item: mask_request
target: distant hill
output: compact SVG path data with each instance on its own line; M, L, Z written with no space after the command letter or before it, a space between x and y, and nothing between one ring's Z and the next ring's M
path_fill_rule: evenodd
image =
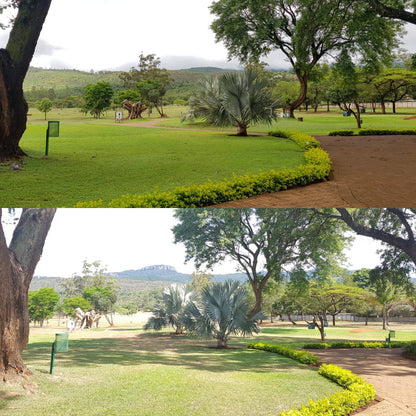
M148 290L160 287L165 287L173 283L187 283L191 282L191 274L185 274L177 272L174 267L166 265L154 265L135 270L128 270L108 273L116 278L118 284L121 288L139 290ZM50 287L55 289L58 293L62 292L61 283L65 278L59 277L34 276L30 286L30 290L34 291L44 287ZM247 278L245 274L241 273L233 273L231 274L223 274L215 275L212 280L216 282L221 282L230 279L246 282Z
M195 72L210 73L230 72L238 72L238 70L225 69L214 67L191 67L193 68L183 69L183 71Z

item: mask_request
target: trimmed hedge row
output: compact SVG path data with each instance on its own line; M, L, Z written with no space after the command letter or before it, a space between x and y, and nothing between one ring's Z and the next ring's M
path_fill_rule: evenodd
M336 342L328 344L324 342L318 343L308 343L303 345L303 349L325 349L332 348L336 349L343 348L399 348L404 347L410 343L409 341L392 341L391 343L379 342L353 342L347 341L349 342Z
M360 377L354 374L350 371L331 364L322 364L318 371L319 374L335 382L344 388L345 390L319 400L309 400L308 404L298 408L294 408L280 412L278 416L314 416L318 415L337 416L344 416L369 403L375 398L375 391L373 386L367 383ZM292 355L297 359L299 353L306 352L292 349L292 348L276 345L259 343L255 344L249 344L249 348L259 349L267 351L276 352L288 356Z
M75 207L94 208L105 207L122 208L151 207L170 208L192 208L213 205L234 200L242 199L261 194L279 191L292 187L327 180L331 167L331 162L327 153L319 147L320 143L312 137L301 133L285 132L285 136L299 144L302 148L307 149L305 156L306 164L293 169L287 169L280 171L272 170L258 174L235 177L231 180L215 183L210 182L200 185L193 185L185 187L178 187L170 192L157 192L140 195L125 195L106 204L102 200L85 202L79 202ZM269 134L274 136L275 131Z
M293 359L305 364L317 365L319 360L315 355L309 352L305 351L297 350L286 346L270 344L265 344L260 342L255 344L248 344L246 348L253 349L257 349L279 354Z
M328 136L349 136L356 135L360 136L377 135L416 135L416 129L361 129L356 133L352 130L341 130L331 131Z

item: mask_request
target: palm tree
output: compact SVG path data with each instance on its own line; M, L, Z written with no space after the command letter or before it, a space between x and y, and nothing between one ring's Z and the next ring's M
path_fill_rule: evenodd
M182 334L183 330L182 315L186 305L190 300L194 299L195 295L192 291L190 286L186 285L177 285L175 284L163 290L162 301L163 305L156 305L152 311L153 315L150 317L144 328L146 330L150 329L159 330L169 325L175 328L175 334Z
M226 73L220 76L203 80L200 84L200 87L195 96L190 98L190 109L183 119L201 118L209 124L220 127L234 126L237 127L237 136L247 136L247 130L251 124L257 124L264 122L271 124L273 120L276 120L275 108L277 107L277 102L273 101L270 90L267 88L269 83L264 77L259 77L259 71L254 69L249 69L245 72L241 73Z
M230 336L234 334L240 334L249 336L259 331L257 321L263 317L262 311L249 320L247 317L250 309L250 305L248 301L248 293L245 287L241 286L239 282L230 280L222 283L216 283L208 285L202 289L201 296L198 301L190 301L187 305L185 309L183 322L185 327L190 333L208 337L213 336L217 341L217 348L227 348L227 342Z

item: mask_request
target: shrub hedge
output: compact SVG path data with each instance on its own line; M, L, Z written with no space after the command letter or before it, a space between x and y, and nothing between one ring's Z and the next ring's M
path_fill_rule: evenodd
M375 391L373 386L367 383L360 377L354 374L350 371L331 364L322 364L319 369L318 373L342 386L345 390L319 400L309 400L308 404L297 408L292 408L286 411L280 412L278 416L314 416L318 415L335 416L344 416L367 404L373 400L375 396ZM256 344L249 344L248 348L254 348L274 352L288 356L295 359L302 356L298 353L306 352L292 349L292 348L276 345L258 343Z
M341 130L331 131L328 136L349 136L356 135L360 136L373 135L416 135L416 129L361 129L356 133L352 130Z
M385 342L355 342L345 341L343 342L334 342L329 344L327 343L308 343L303 345L303 349L320 349L335 348L333 349L342 348L398 348L405 347L412 342L406 341L393 341L389 344Z
M170 192L157 192L140 195L125 195L106 204L102 200L85 202L79 202L75 207L94 208L105 207L120 208L151 207L170 208L174 207L181 208L190 208L201 207L246 198L264 193L268 193L286 189L294 186L303 185L326 180L330 174L331 162L327 153L320 148L320 144L312 137L302 133L290 132L285 132L283 137L293 140L306 150L305 155L306 164L290 169L279 171L272 170L252 175L247 175L216 183L209 182L201 185L193 185L185 187L178 187ZM270 136L274 136L276 132L271 132Z
M296 360L304 364L310 364L314 365L318 364L319 359L313 354L309 352L305 351L297 350L286 346L270 344L265 344L260 342L255 344L248 344L247 348L262 350L279 354Z

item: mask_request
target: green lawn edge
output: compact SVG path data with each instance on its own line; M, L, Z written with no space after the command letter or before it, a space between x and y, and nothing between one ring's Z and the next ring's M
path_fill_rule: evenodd
M277 416L308 416L322 414L347 415L371 402L375 397L376 393L373 385L369 384L363 379L349 370L344 369L333 364L322 364L319 368L318 373L341 386L345 390L319 400L309 400L308 404L280 412ZM294 349L290 347L271 344L260 343L248 344L246 348L262 350L283 355L306 364L316 365L319 359L311 353Z
M298 132L274 131L268 134L273 137L282 137L294 141L305 151L306 164L301 165L294 169L286 169L279 171L272 170L258 174L235 177L231 180L214 183L210 182L203 184L176 188L170 192L161 192L157 191L141 195L124 195L111 201L107 204L100 200L96 201L78 202L75 208L99 208L104 207L123 208L195 208L243 199L265 193L275 192L297 186L302 186L327 180L331 169L331 161L328 154L321 147L319 142L311 136Z

